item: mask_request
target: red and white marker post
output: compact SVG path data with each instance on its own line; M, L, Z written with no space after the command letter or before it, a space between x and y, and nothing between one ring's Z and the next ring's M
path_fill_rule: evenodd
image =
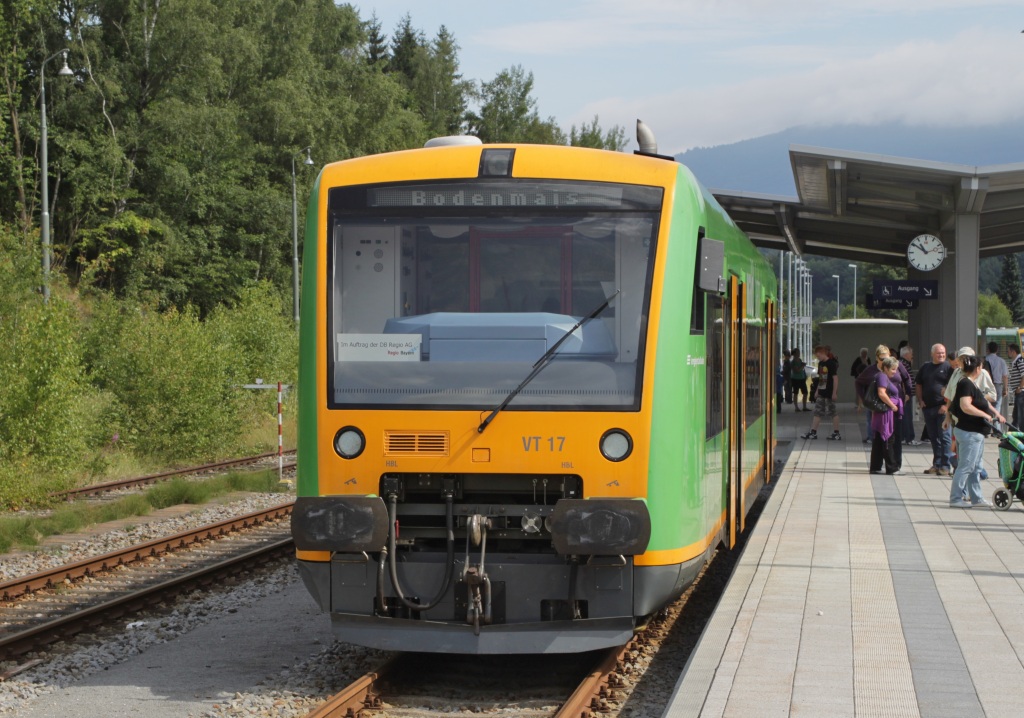
M283 391L282 382L277 382L277 407L278 429L278 457L279 481L283 481L283 420L282 407Z

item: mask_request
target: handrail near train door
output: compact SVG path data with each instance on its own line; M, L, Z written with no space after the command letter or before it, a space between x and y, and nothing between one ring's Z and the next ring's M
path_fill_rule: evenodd
M736 458L738 471L737 492L739 531L745 532L745 521L747 512L746 501L746 484L747 474L744 464L744 453L746 437L746 413L748 368L747 363L747 284L738 282L737 295L737 314L736 329L738 337L738 345L736 371L739 378L736 393L738 409L735 419L737 423L737 433Z
M738 278L730 275L728 311L729 321L728 360L728 436L726 464L727 480L729 535L729 548L732 549L737 543L737 485L742 483L736 457L738 427L736 419L737 413L738 362L737 357L738 339L737 335L738 299Z

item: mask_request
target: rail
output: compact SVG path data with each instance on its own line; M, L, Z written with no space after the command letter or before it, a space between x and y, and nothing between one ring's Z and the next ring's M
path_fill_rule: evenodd
M276 451L253 456L172 470L151 475L108 482L50 493L49 497L67 500L80 497L103 494L112 491L155 483L169 478L253 463L261 460L278 456ZM295 463L284 464L284 469L295 468ZM292 449L284 451L285 454L294 454L296 450Z

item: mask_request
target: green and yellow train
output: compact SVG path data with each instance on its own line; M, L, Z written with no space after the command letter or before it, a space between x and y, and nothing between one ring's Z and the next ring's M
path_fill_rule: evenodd
M776 278L767 262L686 167L656 154L627 154L571 147L481 144L472 138L445 138L420 149L347 160L324 167L309 202L305 234L300 345L298 497L292 520L297 556L305 584L344 641L378 648L487 654L585 651L624 643L647 617L684 591L719 544L732 547L772 466Z

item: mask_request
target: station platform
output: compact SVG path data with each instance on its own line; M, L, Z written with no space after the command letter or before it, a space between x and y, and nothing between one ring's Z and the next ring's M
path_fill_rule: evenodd
M778 440L792 443L790 454L724 592L677 684L663 717L894 716L967 718L1024 716L1024 508L1016 499L1008 511L948 507L950 479L922 473L931 465L931 444L904 448L902 476L868 474L869 445L864 444L863 414L840 404L843 441L825 441L832 424L824 421L817 440L801 440L813 416L785 406L778 423ZM986 441L985 464L991 478L981 483L987 499L1001 485L996 469L997 439Z

